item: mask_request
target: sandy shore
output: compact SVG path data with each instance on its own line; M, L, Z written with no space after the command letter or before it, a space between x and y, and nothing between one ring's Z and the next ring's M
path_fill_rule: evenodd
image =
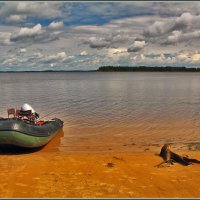
M200 177L200 164L193 164L186 167L176 164L169 167L164 167L160 168L154 167L163 160L154 153L159 153L160 147L157 145L155 150L151 150L140 152L126 151L85 152L87 151L62 152L57 150L55 144L56 138L44 148L35 152L8 150L1 151L0 160L0 198L24 197L29 198L40 198L47 197L68 198L72 197L81 198L85 197L95 198L107 198L111 197L116 198L132 198L136 197L140 198L161 197L195 197L200 198L200 192L199 183ZM200 153L197 151L175 151L180 154L186 154L190 157L195 158L200 160ZM128 147L124 146L125 150Z

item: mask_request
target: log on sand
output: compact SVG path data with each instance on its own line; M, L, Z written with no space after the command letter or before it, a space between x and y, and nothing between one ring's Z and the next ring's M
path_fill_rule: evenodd
M157 165L155 166L159 167L163 167L164 164L173 165L175 161L176 162L184 166L187 166L193 163L200 163L200 161L199 160L190 158L186 156L182 156L175 153L171 151L171 145L169 144L164 144L164 145L161 149L159 156L161 156L162 157L164 161Z

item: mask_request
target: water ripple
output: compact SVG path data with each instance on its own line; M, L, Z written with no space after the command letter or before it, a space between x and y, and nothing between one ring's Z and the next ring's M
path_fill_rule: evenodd
M163 123L167 120L171 120L171 129L176 126L176 120L180 119L197 122L199 117L200 103L200 77L193 74L189 74L151 73L12 73L0 74L0 90L1 94L0 103L0 109L1 115L6 116L6 107L19 107L25 102L29 103L40 113L41 117L51 113L46 118L60 117L65 123L65 137L68 135L85 135L106 134L113 129L112 134L127 133L133 133L136 128L144 131L148 129L147 124L150 128L154 127L157 130L163 130Z

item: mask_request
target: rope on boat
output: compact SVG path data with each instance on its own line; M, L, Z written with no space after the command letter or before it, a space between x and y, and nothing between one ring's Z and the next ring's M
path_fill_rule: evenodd
M37 120L40 120L54 113L56 113L57 109L56 111L53 111L49 113L48 114L43 116L44 117L42 117Z

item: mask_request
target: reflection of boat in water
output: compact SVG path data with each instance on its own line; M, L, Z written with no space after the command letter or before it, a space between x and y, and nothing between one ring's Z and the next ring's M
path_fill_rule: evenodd
M63 125L63 121L57 118L54 118L50 120L46 121L35 121L35 119L33 113L29 111L24 111L20 113L18 111L18 115L17 116L15 112L13 113L9 113L9 109L7 114L12 114L15 116L12 118L4 118L0 119L0 144L9 144L22 147L26 147L31 148L44 146L46 144L62 129ZM26 119L23 118L26 117Z
M61 151L60 150L62 144L62 141L64 136L64 132L63 129L60 129L56 134L52 140L50 140L50 142L42 148L42 151L48 151L46 152L55 151L53 152L57 151Z

